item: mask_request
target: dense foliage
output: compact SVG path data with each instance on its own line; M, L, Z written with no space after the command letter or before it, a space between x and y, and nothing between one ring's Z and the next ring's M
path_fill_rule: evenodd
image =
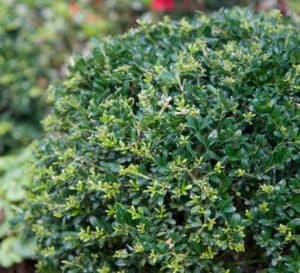
M73 5L73 1L29 0L18 1L14 0L2 0L0 4L0 136L0 266L9 266L20 261L24 258L33 257L32 247L32 240L25 239L22 225L16 226L16 217L20 212L26 199L24 187L29 186L32 179L26 163L31 158L30 148L24 148L41 135L40 121L47 111L48 105L47 98L47 87L50 82L54 83L65 74L65 64L73 51L79 51L86 47L87 40L93 36L101 37L110 33L119 32L121 23L116 15L112 10L106 15L103 7L101 14L93 1L78 1L77 5ZM130 10L132 6L125 6ZM109 20L112 16L116 20ZM113 6L106 9L114 9Z
M56 87L54 111L45 122L49 136L44 142L37 157L37 179L33 191L31 212L27 216L37 234L41 257L40 272L98 273L117 272L164 272L169 273L190 272L243 273L247 272L292 273L299 272L300 258L300 202L299 195L300 175L299 171L300 149L299 137L300 119L299 96L300 76L300 34L296 26L280 17L279 13L253 15L250 11L236 9L231 11L221 11L211 16L198 15L191 21L171 22L167 19L157 25L142 23L140 27L124 35L99 44L90 56L77 59L64 86Z

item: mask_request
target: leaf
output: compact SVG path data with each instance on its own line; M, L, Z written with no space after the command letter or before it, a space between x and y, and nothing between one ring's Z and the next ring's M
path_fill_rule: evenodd
M240 225L241 223L241 218L240 214L236 213L234 213L231 217L230 216L229 223L232 227L236 227Z
M123 207L120 203L118 203L115 205L116 213L116 220L121 224L127 224L131 225L133 223L130 212L129 212L125 209Z

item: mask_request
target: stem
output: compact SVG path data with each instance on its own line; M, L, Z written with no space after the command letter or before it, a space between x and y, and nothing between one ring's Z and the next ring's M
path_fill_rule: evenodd
M283 15L286 16L288 15L289 11L287 0L278 0L277 4L278 6L278 7Z
M247 265L259 263L265 261L265 259L255 259L257 260L253 260L239 261L231 264L232 266L241 265Z

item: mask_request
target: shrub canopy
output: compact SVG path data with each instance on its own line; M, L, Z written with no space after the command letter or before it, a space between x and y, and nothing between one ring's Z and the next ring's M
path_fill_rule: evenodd
M198 15L190 21L171 22L167 19L157 25L142 23L140 27L122 36L99 43L89 57L77 59L67 81L56 89L56 103L54 111L45 122L49 134L38 152L38 170L31 212L28 216L38 237L42 260L39 266L42 272L103 273L111 272L128 273L157 272L176 273L183 272L206 273L279 272L294 273L299 271L300 258L299 245L300 204L299 193L300 175L299 171L300 149L299 137L300 119L299 78L300 66L300 36L297 26L280 17L279 13L254 15L248 10L221 11L210 16Z

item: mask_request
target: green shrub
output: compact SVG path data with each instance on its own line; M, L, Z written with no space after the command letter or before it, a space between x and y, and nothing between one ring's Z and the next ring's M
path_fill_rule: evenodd
M299 192L300 175L299 171L300 149L299 137L300 119L299 97L300 83L300 37L298 28L277 13L253 15L249 10L221 11L211 16L198 15L191 21L171 22L167 19L157 25L142 23L140 27L124 35L99 44L88 58L77 58L67 81L56 89L55 109L45 122L49 136L41 146L38 156L36 184L33 190L32 207L27 217L37 235L41 259L39 266L41 272L95 273L114 272L124 273L161 272L171 273L188 272L243 273L247 272L292 273L299 272L300 259L299 244L300 205Z
M24 187L29 187L32 179L29 173L26 162L30 160L31 154L26 146L42 135L40 121L45 114L49 106L46 98L48 94L47 87L49 83L54 83L65 75L65 63L74 51L82 51L86 46L87 40L93 36L101 37L110 33L116 33L133 22L123 22L130 16L132 9L132 1L124 1L118 10L114 12L117 2L105 1L105 9L100 1L81 1L23 0L2 0L0 4L0 130L0 266L8 267L15 263L21 262L25 258L34 258L32 248L33 240L24 235L25 226L22 226L22 219L18 216L26 201L26 197ZM20 225L16 225L17 221L21 221ZM121 11L126 17L120 16ZM108 7L108 2L112 5Z
M46 89L49 83L54 83L63 75L63 66L73 51L81 51L86 45L87 40L93 36L100 37L109 33L118 32L120 28L117 23L111 23L105 16L103 11L100 15L93 11L93 1L85 1L79 7L78 12L73 11L68 1L58 3L48 0L38 0L34 1L28 0L19 1L15 0L5 0L0 2L0 91L0 155L7 154L12 151L25 146L38 137L41 131L40 122L46 110Z
M108 32L108 21L91 16L91 9L83 5L80 16L72 14L67 1L58 3L48 0L38 0L34 1L28 0L19 1L15 0L0 1L0 130L0 266L7 267L26 258L33 258L32 246L33 242L32 238L24 237L24 226L16 224L16 218L26 201L25 186L29 186L32 178L29 174L26 162L30 160L31 154L26 146L41 135L40 121L44 115L48 107L46 100L46 89L50 81L54 84L62 75L62 68L67 59L71 55L72 51L82 49L89 36L96 35L100 36ZM91 17L94 22L86 22Z

